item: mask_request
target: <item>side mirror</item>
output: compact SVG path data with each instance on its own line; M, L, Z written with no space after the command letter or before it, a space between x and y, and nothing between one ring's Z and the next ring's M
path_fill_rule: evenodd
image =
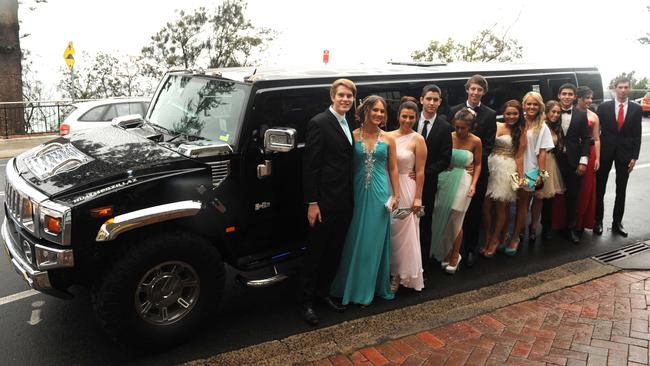
M264 148L266 152L288 152L294 149L296 144L296 130L292 128L286 128L283 127L279 128L273 128L267 129L264 133Z

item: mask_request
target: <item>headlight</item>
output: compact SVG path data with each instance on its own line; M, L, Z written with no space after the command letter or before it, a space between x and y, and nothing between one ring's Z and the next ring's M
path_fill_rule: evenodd
M42 237L62 245L70 245L70 240L71 221L70 218L70 208L66 206L50 201L45 201L40 205L39 225Z

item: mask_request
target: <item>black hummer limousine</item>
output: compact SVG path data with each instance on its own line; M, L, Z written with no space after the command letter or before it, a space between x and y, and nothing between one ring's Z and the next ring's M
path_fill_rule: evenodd
M520 99L528 90L540 91L545 99L556 97L558 87L565 82L591 86L596 100L602 99L601 76L596 68L544 68L520 65L464 64L389 64L380 66L342 69L268 69L238 68L201 71L178 71L168 73L159 85L146 116L127 116L114 121L113 126L83 131L52 140L10 160L6 168L5 219L1 230L5 251L17 272L35 289L59 297L70 297L69 286L80 285L91 289L95 313L103 327L115 337L125 342L157 344L176 342L192 334L194 329L212 315L224 289L226 263L240 273L241 282L249 286L266 286L287 278L278 264L299 258L306 245L307 224L301 188L301 157L307 120L329 106L329 84L338 77L350 77L358 86L358 99L376 93L388 101L389 120L393 122L402 95L418 96L423 85L434 82L443 89L444 103L441 110L465 100L464 81L475 72L486 76L491 87L483 102L498 108L506 99ZM269 273L251 278L250 273Z

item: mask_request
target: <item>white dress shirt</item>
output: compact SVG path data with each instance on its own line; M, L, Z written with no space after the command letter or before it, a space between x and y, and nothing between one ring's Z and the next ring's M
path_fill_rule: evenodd
M424 121L428 121L430 122L427 127L426 135L428 138L428 134L429 134L437 116L437 113L433 115L430 119L425 118L423 113L420 114L420 119L418 123L418 125L417 132L423 135L424 136L422 133L424 126Z
M615 107L614 114L615 112L614 118L615 116L615 121L618 121L618 112L621 104L623 105L624 113L624 120L627 115L628 107L628 103L629 99L624 100L626 101L620 102L616 99L615 100Z
M352 144L354 144L354 137L352 136L350 131L345 131L345 127L343 126L341 122L345 117L345 115L341 115L336 112L330 104L329 110L336 118L339 123L339 125L344 133L344 135L348 136L349 133L353 141L352 140Z

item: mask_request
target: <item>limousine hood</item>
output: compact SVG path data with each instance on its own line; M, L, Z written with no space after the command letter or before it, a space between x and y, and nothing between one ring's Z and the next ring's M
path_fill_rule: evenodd
M117 127L98 128L86 130L52 140L16 157L16 168L22 178L47 195L54 198L73 192L82 191L102 185L102 181L113 182L126 179L136 172L144 170L159 170L162 165L166 165L166 170L171 170L168 164L178 164L184 161L188 165L196 166L195 162L180 154L162 146L146 138Z

